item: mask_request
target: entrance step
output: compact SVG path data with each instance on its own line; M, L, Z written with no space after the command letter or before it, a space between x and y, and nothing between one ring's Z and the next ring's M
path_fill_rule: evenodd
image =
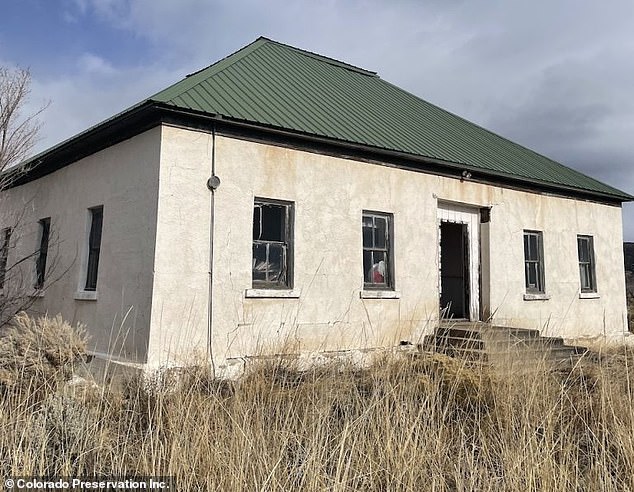
M588 351L585 347L566 345L561 337L542 336L538 330L502 326L479 322L461 322L457 323L443 323L435 329L434 334L427 336L419 347L420 350L442 353L449 356L461 358L471 362L486 364L500 368L519 370L528 370L547 365L573 365L579 362Z

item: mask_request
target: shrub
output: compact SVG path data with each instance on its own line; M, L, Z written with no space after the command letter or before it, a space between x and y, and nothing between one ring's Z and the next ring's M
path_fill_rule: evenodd
M19 387L27 388L31 391L55 390L61 382L68 380L72 374L74 364L86 356L86 335L82 326L73 327L59 315L53 318L46 317L34 318L23 312L18 314L0 334L0 388L13 391Z

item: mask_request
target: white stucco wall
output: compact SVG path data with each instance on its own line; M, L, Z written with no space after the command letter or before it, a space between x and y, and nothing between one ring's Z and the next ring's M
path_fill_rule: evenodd
M211 196L206 184L211 172L212 138L210 134L164 126L162 130L155 256L153 294L151 313L152 325L148 363L153 366L196 362L199 357L206 357L208 344L209 254L211 214L210 202Z
M4 192L0 197L0 228L16 225L16 216L20 215L19 223L13 236L15 247L10 250L9 265L19 258L32 253L39 245L38 220L51 217L51 242L49 250L47 279L43 296L36 299L31 311L37 313L62 314L66 320L85 323L90 339L90 349L98 353L108 353L125 360L145 362L149 335L152 288L161 128L157 127L76 162L42 178ZM81 260L86 244L88 208L103 205L103 227L96 300L78 300L74 297L80 284ZM25 274L33 279L35 259L24 262ZM27 285L34 285L29 278Z
M616 339L626 330L621 218L619 207L518 191L230 138L216 135L215 166L222 183L213 196L214 249L211 350L217 363L245 355L284 351L365 348L390 345L404 339L416 343L435 328L438 315L438 204L453 202L473 207L491 207L491 220L482 230L484 280L481 289L496 323L538 329L567 338L605 336ZM186 363L207 355L209 338L210 227L212 223L212 194L206 186L212 167L213 136L207 133L163 125L85 158L50 175L3 193L0 205L0 228L14 223L14 211L24 211L15 255L31 252L37 245L37 220L51 216L53 235L50 258L57 257L56 273L66 272L34 304L34 311L60 313L71 322L81 321L88 326L93 350L156 366L168 363ZM287 200L294 203L294 289L300 296L288 298L255 298L244 295L251 288L253 197ZM362 298L363 281L361 219L363 210L387 212L394 215L395 296L389 299ZM80 275L81 257L85 244L88 207L105 206L97 301L75 300ZM524 301L523 230L543 230L547 300ZM598 297L580 300L576 241L577 233L594 236Z
M572 338L593 338L605 336L611 339L619 339L627 329L621 208L588 202L498 190L493 205L491 225L491 290L494 319L502 324L538 328L545 334L551 334ZM523 229L543 230L545 281L545 291L551 298L546 301L524 301L522 296L524 287L524 272L522 268L524 255L522 239ZM580 298L579 292L580 286L577 247L577 234L594 236L594 252L596 263L597 298Z
M381 346L405 339L417 343L434 328L438 313L437 212L438 200L491 207L490 248L483 256L490 259L490 285L483 285L482 292L491 299L490 309L496 323L541 329L546 333L569 337L605 335L618 338L625 331L625 299L620 208L595 203L535 194L240 140L216 136L216 172L222 183L215 193L213 287L213 353L216 360L281 350L327 350ZM212 136L178 128L163 127L153 316L152 347L156 363L167 359L170 353L205 353L207 340L210 195L204 184L211 173ZM253 197L287 200L294 203L294 290L301 292L298 298L251 298L244 295L251 285ZM363 299L360 294L363 284L361 218L363 209L394 213L396 299ZM544 239L546 290L550 300L525 301L523 235L525 229L543 230ZM576 234L594 235L599 298L580 300Z

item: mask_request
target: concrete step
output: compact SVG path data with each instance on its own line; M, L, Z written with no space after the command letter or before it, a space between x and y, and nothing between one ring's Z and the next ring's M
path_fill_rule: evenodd
M561 337L541 336L538 330L498 326L479 322L475 323L459 322L461 323L442 323L435 331L433 335L426 336L419 348L421 350L437 352L471 361L478 361L499 366L536 367L541 363L570 364L575 363L587 353L587 348L566 345Z

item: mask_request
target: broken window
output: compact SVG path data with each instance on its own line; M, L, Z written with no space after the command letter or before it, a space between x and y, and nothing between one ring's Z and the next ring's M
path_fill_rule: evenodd
M524 245L525 267L525 284L527 293L544 293L544 270L543 247L543 239L542 232L538 231L524 231Z
M88 252L86 274L86 280L84 289L87 291L96 291L98 274L98 270L102 232L103 218L103 206L93 208L89 209L90 215L90 230L88 240Z
M392 226L392 215L383 213L364 211L362 219L363 252L364 286L365 289L394 289L393 274Z
M593 237L589 236L577 235L578 258L580 273L580 277L581 293L593 293L597 291L596 282L595 266L593 242Z
M253 230L252 284L254 288L292 288L292 217L293 207L292 203L270 200L256 199L254 203Z
M0 289L4 288L6 277L8 256L9 250L9 244L12 230L9 228L4 228L0 233Z
M49 242L51 218L46 218L39 221L40 234L40 238L36 261L36 275L35 288L40 289L43 287L45 279L46 267Z

